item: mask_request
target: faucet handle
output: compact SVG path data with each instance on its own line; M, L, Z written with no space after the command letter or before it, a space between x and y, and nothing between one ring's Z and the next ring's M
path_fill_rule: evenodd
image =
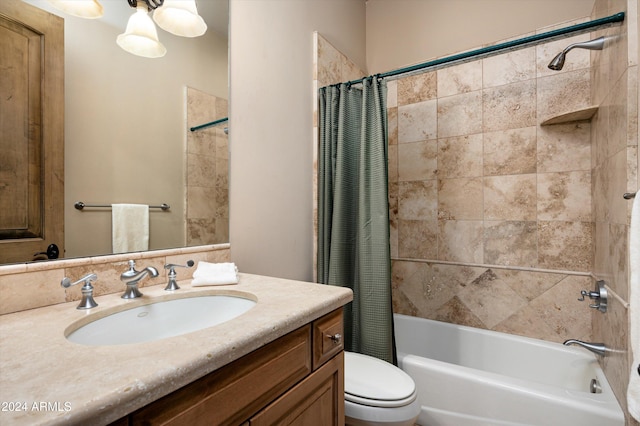
M596 303L588 305L591 308L597 309L604 313L607 309L607 299L608 295L604 280L597 280L595 291L589 291L583 290L580 292L581 296L577 301L584 301L586 296L595 301Z
M166 287L163 289L166 291L174 291L180 288L176 281L177 274L175 270L176 267L191 268L194 264L194 260L188 260L186 265L170 264L165 264L163 269L169 269L168 276L169 280Z
M91 273L74 282L71 282L71 279L65 276L61 282L61 287L67 288L80 283L84 283L84 284L81 290L82 294L82 299L80 303L77 307L77 309L89 309L98 306L98 305L93 298L93 287L91 283L97 280L97 276L95 273Z

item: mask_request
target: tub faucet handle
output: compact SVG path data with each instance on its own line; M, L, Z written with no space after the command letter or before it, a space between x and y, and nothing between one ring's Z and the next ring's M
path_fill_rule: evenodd
M597 303L590 304L589 307L596 309L604 313L607 309L607 291L604 280L598 280L594 291L588 291L584 290L580 291L581 297L577 299L580 301L584 301L586 296Z

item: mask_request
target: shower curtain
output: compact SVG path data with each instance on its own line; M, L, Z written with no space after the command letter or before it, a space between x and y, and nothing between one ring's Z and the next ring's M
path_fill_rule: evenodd
M391 296L391 267L390 263L387 152L386 82L370 76L364 79L361 88L345 84L321 88L319 95L319 117L320 139L318 170L318 282L351 288L354 293L354 301L345 307L345 350L373 356L395 364L395 353Z

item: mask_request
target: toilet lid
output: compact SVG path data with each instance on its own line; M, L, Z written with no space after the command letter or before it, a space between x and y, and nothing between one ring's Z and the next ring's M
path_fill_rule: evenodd
M415 384L412 378L402 370L391 364L382 360L366 355L345 351L345 399L353 402L371 406L384 407L395 407L410 404L416 397Z

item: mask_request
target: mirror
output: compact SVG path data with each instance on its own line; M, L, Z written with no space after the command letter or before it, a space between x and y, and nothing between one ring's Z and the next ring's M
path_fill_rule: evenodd
M110 205L116 203L146 204L156 206L166 203L171 209L151 208L149 212L149 250L228 242L228 205L227 201L228 141L223 125L192 132L188 128L228 116L228 0L197 0L198 11L208 24L206 35L195 38L178 37L158 28L158 36L168 51L164 57L155 59L138 57L124 51L116 43L116 36L124 32L128 18L135 12L125 0L102 1L105 15L96 20L73 17L57 10L44 0L23 0L28 3L65 19L65 195L65 249L64 258L111 254L111 207L74 209L77 201L92 205Z

